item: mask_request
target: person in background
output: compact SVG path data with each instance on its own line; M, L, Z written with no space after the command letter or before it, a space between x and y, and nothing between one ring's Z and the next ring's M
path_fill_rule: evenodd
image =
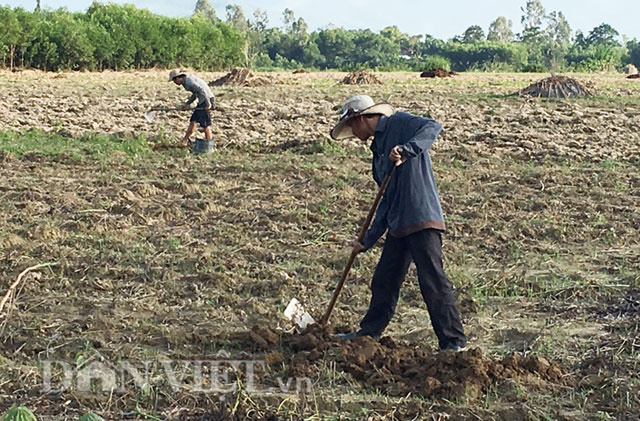
M172 69L169 74L169 81L181 86L186 90L192 93L191 97L184 103L183 108L187 109L194 100L198 99L197 105L190 119L190 123L184 137L180 143L184 146L188 146L191 137L198 123L204 130L205 137L208 141L212 139L210 111L215 104L214 96L206 82L202 79L195 76L188 76L184 71L177 69Z

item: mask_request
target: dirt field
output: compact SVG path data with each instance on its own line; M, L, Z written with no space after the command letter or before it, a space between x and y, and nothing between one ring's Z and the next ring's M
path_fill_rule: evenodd
M181 112L158 113L151 124L142 115L151 106L172 106L189 97L183 89L167 82L165 72L45 73L0 71L0 168L0 298L25 268L49 263L26 274L0 314L0 410L25 404L43 420L75 419L89 409L109 419L203 420L228 419L629 420L640 418L640 333L640 83L617 75L576 75L597 93L596 97L570 100L525 99L510 95L547 75L462 74L446 79L420 79L419 74L375 73L383 85L342 85L345 73L260 74L272 84L256 87L213 87L217 102L214 118L215 154L199 158L172 146L182 136L190 114ZM381 248L360 255L334 312L329 332L314 329L299 336L281 313L294 296L317 318L323 313L350 252L347 243L354 237L376 192L371 176L368 147L355 141L335 142L327 137L344 99L359 92L393 103L398 109L434 117L445 129L431 151L448 227L444 240L445 268L455 286L470 346L463 353L439 352L412 268L404 286L396 315L381 341L361 339L346 344L333 341L327 333L355 328L368 305L368 284ZM225 73L209 73L204 80L215 80Z

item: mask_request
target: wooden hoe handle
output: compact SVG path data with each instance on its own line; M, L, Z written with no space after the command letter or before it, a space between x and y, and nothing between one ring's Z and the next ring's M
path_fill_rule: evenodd
M361 242L366 232L369 227L393 174L396 166L395 163L390 163L390 166L382 183L380 186L376 197L361 229L358 236L358 241ZM328 307L320 322L321 325L326 325L329 319L341 290L343 287L349 272L357 255L356 251L352 251L349 259L338 284L337 285Z

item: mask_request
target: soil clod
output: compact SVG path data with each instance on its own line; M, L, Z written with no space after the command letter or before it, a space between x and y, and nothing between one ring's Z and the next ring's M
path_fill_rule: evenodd
M401 342L385 337L378 341L370 337L359 337L346 342L333 338L326 329L314 325L311 329L299 335L283 335L281 344L292 350L288 366L292 373L309 375L318 372L321 361L333 360L340 369L348 373L366 389L379 389L392 396L400 396L413 393L429 396L476 399L484 394L490 385L500 383L507 379L520 378L531 378L564 385L567 371L557 363L540 356L524 356L517 352L499 360L485 356L479 348L473 348L460 352L434 350L429 347L411 343Z

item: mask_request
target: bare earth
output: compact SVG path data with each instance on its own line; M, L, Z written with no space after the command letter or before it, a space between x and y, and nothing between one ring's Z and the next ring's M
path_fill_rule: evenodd
M151 124L142 115L151 106L175 106L189 96L186 91L166 81L166 71L83 73L0 72L0 132L58 134L69 141L69 153L46 154L38 145L23 153L11 153L0 140L0 296L25 268L50 261L51 266L29 272L0 314L0 410L25 404L43 420L75 419L89 409L109 419L362 419L631 420L640 417L640 335L640 83L617 75L572 75L592 87L597 96L573 101L521 98L509 95L546 76L531 74L461 74L448 79L424 80L418 74L376 73L383 85L342 85L345 73L262 73L266 86L214 86L218 108L213 112L216 153L200 158L173 146L183 135L190 114L182 112L157 113ZM355 328L368 305L368 284L380 251L379 247L359 257L327 328L297 334L281 312L294 296L318 319L323 312L349 254L347 244L356 233L375 194L367 146L354 141L334 142L327 137L344 99L360 92L391 103L398 109L432 117L444 124L444 132L431 151L448 227L444 240L445 267L456 289L471 347L463 353L439 352L412 268L407 278L394 319L380 342L363 338L344 344L331 339L330 333ZM147 145L139 155L116 152L98 158L71 153L91 134L102 134L124 144L141 138ZM117 377L82 384L84 369L99 363ZM65 389L64 363L75 372ZM198 73L209 82L225 73Z

